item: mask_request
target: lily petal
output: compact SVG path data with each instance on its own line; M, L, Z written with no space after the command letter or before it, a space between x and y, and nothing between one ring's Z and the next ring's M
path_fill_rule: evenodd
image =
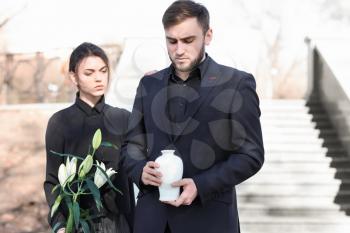
M118 173L116 171L111 168L109 168L106 172L108 176L109 177L111 177L113 174Z
M68 176L67 174L67 170L65 165L63 164L61 164L59 168L58 175L59 183L60 183L63 188L64 186Z

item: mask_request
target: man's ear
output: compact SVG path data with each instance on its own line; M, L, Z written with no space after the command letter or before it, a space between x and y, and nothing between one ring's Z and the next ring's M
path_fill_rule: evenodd
M207 45L207 47L210 43L212 39L213 35L213 33L212 28L209 28L205 35L205 45Z
M69 72L69 77L72 82L78 87L78 83L77 76L74 72Z

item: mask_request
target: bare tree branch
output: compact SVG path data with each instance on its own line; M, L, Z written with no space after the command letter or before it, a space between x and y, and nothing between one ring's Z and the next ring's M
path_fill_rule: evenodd
M0 23L0 29L1 29L10 21L16 16L22 12L28 5L27 2L24 6L23 4L23 7L22 7L11 15L7 17L1 22Z

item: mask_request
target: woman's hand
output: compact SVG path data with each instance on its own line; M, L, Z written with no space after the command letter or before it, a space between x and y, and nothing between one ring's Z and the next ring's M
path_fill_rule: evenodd
M61 228L56 232L59 233L65 233L65 228Z

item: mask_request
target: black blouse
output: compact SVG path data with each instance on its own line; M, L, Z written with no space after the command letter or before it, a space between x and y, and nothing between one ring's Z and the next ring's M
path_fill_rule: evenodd
M86 157L94 133L99 127L102 132L102 141L107 141L121 147L127 128L128 119L130 114L127 110L111 106L104 103L104 96L93 108L83 101L77 96L76 100L73 105L54 114L49 120L46 133L46 150L47 154L46 173L46 178L44 184L44 188L47 201L51 208L59 192L51 193L53 187L59 183L58 178L58 169L61 163L65 163L65 158L52 154L51 150L61 153L71 154ZM118 172L111 177L114 184L124 194L121 195L105 185L100 188L101 196L105 210L113 213L123 213L129 216L133 208L134 202L132 185L128 180L126 174L122 169L120 158L120 151L113 148L105 147L100 147L95 153L95 159L104 162L107 168L111 167ZM48 216L49 224L53 227L56 223L66 221L68 211L61 205L52 219ZM84 197L80 201L80 205L85 208L93 207L95 205L93 199ZM80 163L78 160L77 169Z

